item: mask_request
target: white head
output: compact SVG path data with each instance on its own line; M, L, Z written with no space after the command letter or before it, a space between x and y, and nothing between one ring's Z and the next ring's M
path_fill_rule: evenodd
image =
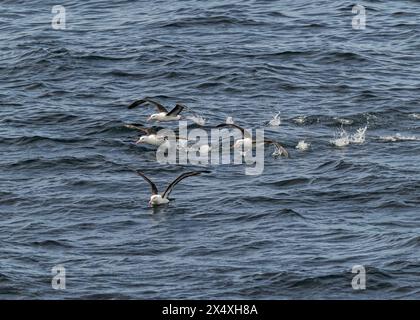
M159 201L163 198L159 195L155 195L157 194L150 196L149 206L152 206L157 205L161 202Z
M146 137L145 136L141 136L136 142L136 144L144 143L146 139Z
M159 116L159 114L153 114L146 120L149 121L154 121L158 120Z

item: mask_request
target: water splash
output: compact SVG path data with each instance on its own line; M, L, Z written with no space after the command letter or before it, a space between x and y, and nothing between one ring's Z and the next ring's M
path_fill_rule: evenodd
M334 139L330 140L330 143L338 147L343 147L349 145L350 143L355 144L362 144L365 142L366 136L367 126L365 126L365 127L357 129L355 133L351 135L347 133L348 132L343 129L345 128L341 128L340 132L336 135Z
M268 125L273 127L278 126L281 124L280 113L279 111L268 123Z
M338 147L342 147L346 146L350 144L350 138L347 132L342 128L338 134L336 134L334 139L330 140L330 143Z
M365 141L366 134L367 128L367 126L363 127L365 128L361 128L357 129L356 133L351 136L351 143L358 144L363 144Z
M304 141L306 140L300 140L302 141L299 141L296 147L296 149L303 151L307 150L310 146L311 144Z

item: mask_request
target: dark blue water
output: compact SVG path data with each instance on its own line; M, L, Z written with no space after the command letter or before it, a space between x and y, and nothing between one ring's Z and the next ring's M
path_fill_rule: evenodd
M1 1L0 11L0 297L9 299L26 298L226 298L245 299L336 298L341 299L420 298L420 101L420 3L416 1L364 1L367 15L366 30L353 30L351 1L106 1L63 1L67 13L65 30L53 30L51 26L53 1ZM206 166L212 173L182 181L173 192L174 202L157 210L148 209L149 187L133 170L144 170L162 188L181 172L203 168L187 165L162 165L156 162L155 148L135 145L136 133L124 127L124 123L143 122L153 109L126 109L129 102L148 95L170 106L182 101L214 126L232 115L236 123L251 128L263 128L266 121L280 111L281 126L266 129L265 136L282 142L292 155L289 160L266 153L264 173L257 176L246 176L242 165ZM66 267L66 290L57 291L51 288L51 268L59 263ZM342 129L352 137L358 128L366 128L365 138L339 148L331 143ZM367 269L366 290L352 290L352 266L361 264ZM301 139L312 144L306 152L294 148Z

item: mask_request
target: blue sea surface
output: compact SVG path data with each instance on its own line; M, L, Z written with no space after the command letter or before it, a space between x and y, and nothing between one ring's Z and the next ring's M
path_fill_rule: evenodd
M256 0L232 1L135 1L129 0L21 1L3 0L0 4L0 299L420 299L420 2L412 0L390 1L363 1L366 11L366 29L353 29L353 1L270 1ZM166 165L156 162L156 147L135 144L138 134L123 125L130 123L145 124L153 108L126 109L132 101L148 96L170 107L179 101L206 119L209 126L223 123L228 115L245 128L265 128L265 137L281 142L290 153L290 158L271 156L272 149L266 150L263 174L246 176L243 165ZM142 170L162 189L182 172L205 169L212 173L186 179L174 188L171 204L156 209L148 208L149 186L134 170ZM66 290L52 289L52 267L63 264L66 271ZM355 264L366 268L366 290L354 290L351 283ZM52 29L53 5L64 5L66 15L65 30ZM265 123L280 111L281 125L269 128ZM311 146L305 151L294 148L304 139ZM159 124L174 129L176 122Z

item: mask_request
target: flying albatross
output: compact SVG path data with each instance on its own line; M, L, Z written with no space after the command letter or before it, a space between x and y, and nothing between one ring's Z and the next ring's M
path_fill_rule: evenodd
M186 106L181 104L176 104L174 108L170 111L169 111L161 104L153 100L148 98L144 98L144 99L137 100L128 106L128 109L132 109L138 106L142 105L146 103L152 104L158 109L159 113L152 114L147 120L148 121L169 121L180 120L181 116L179 115L184 108L186 108Z
M257 143L253 140L251 135L248 131L241 127L235 124L229 123L224 123L217 126L216 125L217 128L228 127L233 127L241 131L243 136L243 139L239 139L235 141L234 148L238 148L242 146L243 144L244 148L244 149L249 148ZM279 143L273 140L269 139L264 139L263 143L266 144L272 144L276 147L278 155L279 154L289 158L289 154L287 150Z
M152 206L160 205L169 203L170 199L168 198L175 185L187 177L199 175L202 173L208 173L211 171L196 171L186 172L177 177L174 181L169 184L165 191L161 194L160 195L156 186L143 172L137 170L137 174L144 178L150 185L151 187L152 194L150 198L149 205Z

